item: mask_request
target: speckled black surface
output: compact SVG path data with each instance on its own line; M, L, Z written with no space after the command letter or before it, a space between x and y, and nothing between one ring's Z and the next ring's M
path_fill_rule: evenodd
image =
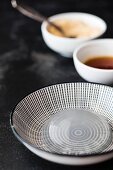
M50 85L58 83L70 82L83 81L76 72L73 64L73 60L64 58L48 49L43 40L41 35L40 24L25 17L19 13L15 10L11 8L10 0L1 0L0 3L0 170L56 170L60 169L71 170L77 169L78 170L93 170L98 169L109 170L113 170L113 159L99 164L88 166L73 166L75 167L61 165L52 163L42 159L37 156L33 154L20 143L14 136L10 128L9 119L10 113L18 102L28 94L40 88ZM48 16L58 13L70 11L80 11L95 14L101 17L106 21L108 25L108 29L104 37L113 37L113 2L109 0L53 0L25 0L26 3L34 7L41 12Z

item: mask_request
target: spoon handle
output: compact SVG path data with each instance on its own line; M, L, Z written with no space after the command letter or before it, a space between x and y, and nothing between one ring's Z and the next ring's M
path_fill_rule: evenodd
M17 4L16 0L11 0L11 3L14 8L15 8L24 15L37 21L41 22L46 21L51 25L54 27L63 34L64 34L63 30L58 26L52 22L48 20L48 18L40 14L40 13L33 9L25 5L21 4L22 5L18 4Z
M16 0L11 0L11 2L12 6L24 15L33 19L37 21L42 22L45 20L47 20L47 18L46 17L41 15L40 13L29 7L25 5L21 4L17 4Z

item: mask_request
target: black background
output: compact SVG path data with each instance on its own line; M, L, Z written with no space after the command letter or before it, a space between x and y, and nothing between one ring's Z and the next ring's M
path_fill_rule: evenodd
M49 162L40 158L33 154L20 143L14 136L10 128L9 119L10 117L10 113L18 102L28 94L40 88L50 85L59 83L70 82L84 81L76 72L73 64L73 60L64 58L48 49L43 40L41 34L40 24L24 16L17 11L13 9L10 4L10 0L0 0L0 170L52 170L63 169L67 170L72 169L83 170L97 170L95 169L112 170L113 168L113 159L99 164L88 166L65 166ZM85 12L94 14L104 19L108 26L107 32L103 35L104 38L113 38L113 1L105 0L26 0L22 2L24 2L38 10L47 16L50 16L58 13L75 11L73 12Z

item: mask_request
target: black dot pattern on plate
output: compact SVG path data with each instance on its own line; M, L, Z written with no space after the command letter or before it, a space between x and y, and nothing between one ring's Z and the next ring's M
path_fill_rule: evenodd
M59 153L68 154L73 154L77 155L82 154L87 154L101 152L106 148L108 147L111 142L111 131L109 125L105 119L104 117L95 115L95 114L86 111L78 110L65 110L67 111L62 111L54 115L48 120L43 128L42 133L42 137L47 148L48 147L53 152L57 152L59 149Z
M17 105L14 111L12 118L13 126L15 130L20 136L23 140L27 142L36 148L45 151L52 152L60 154L77 155L89 155L93 153L105 153L113 150L113 88L101 85L88 83L67 83L65 84L60 84L51 86L38 90L27 96Z

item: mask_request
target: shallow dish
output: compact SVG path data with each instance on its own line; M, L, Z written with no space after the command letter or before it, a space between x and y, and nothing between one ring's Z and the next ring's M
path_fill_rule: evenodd
M59 19L66 20L64 19L73 20L79 20L88 24L89 25L91 25L93 27L98 27L100 30L100 32L96 35L90 37L78 38L72 38L60 37L53 34L48 31L47 28L48 25L46 21L43 22L41 28L43 38L48 47L52 49L54 51L60 54L65 57L71 57L73 56L73 52L75 48L83 43L83 42L100 37L102 35L103 35L107 28L107 23L106 25L105 21L98 17L94 15L86 13L78 12L69 12L65 13L57 14L56 15L49 17L49 20L53 22L54 21Z
M22 100L16 107L11 115L11 126L14 133L17 138L30 150L37 155L48 160L59 163L63 164L74 165L80 165L91 164L104 161L113 157L113 89L109 87L101 85L96 84L84 83L69 83L65 84L61 84L47 87L39 90L29 95Z

